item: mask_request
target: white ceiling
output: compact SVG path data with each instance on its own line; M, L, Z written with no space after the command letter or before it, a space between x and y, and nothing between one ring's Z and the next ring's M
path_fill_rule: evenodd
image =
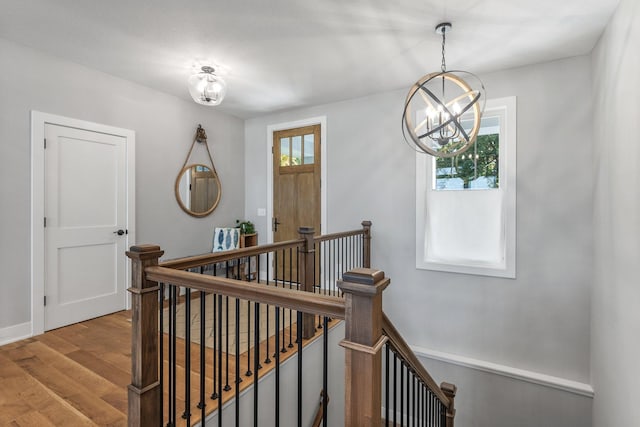
M346 99L383 91L410 87L419 77L440 67L440 39L432 29L441 21L453 22L453 31L447 37L447 67L479 73L590 53L620 0L237 0L233 1L205 0L0 0L0 36L74 62L190 100L185 81L197 61L217 63L228 84L227 99L216 109L245 118L273 111Z

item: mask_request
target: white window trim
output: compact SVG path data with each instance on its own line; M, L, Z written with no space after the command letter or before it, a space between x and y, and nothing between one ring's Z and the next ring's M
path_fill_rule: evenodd
M516 278L516 145L517 129L516 108L517 104L515 96L490 100L486 102L485 112L504 110L505 121L501 125L503 130L500 142L500 157L501 161L500 176L500 188L496 190L469 190L473 191L501 191L504 195L504 222L505 256L504 261L501 266L476 264L469 262L433 262L425 259L425 243L424 239L426 226L425 222L427 190L432 187L435 178L433 172L433 157L420 152L416 153L416 268L422 269L478 275L511 278Z

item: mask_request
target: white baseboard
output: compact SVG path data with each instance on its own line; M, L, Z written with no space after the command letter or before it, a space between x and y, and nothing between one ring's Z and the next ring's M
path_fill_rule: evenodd
M25 323L14 325L0 329L0 346L31 337L32 335L32 326L31 322L25 322Z
M537 372L530 371L490 362L433 350L417 346L410 346L416 355L430 359L452 364L502 376L565 391L590 398L594 397L594 391L591 385L574 381Z

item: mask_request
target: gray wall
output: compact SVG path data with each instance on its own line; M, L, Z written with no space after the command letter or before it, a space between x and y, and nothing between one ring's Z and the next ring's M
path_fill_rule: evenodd
M640 392L636 381L640 378L640 191L640 81L640 3L636 0L623 0L593 54L594 110L594 158L593 169L595 173L595 276L592 300L592 377L596 396L594 400L594 426L599 427L640 425Z
M216 225L232 224L243 215L244 203L243 121L216 111L109 75L49 56L4 40L0 39L0 169L0 192L2 199L0 210L0 269L2 276L0 283L0 328L30 321L30 111L35 110L134 130L136 134L136 222L138 243L157 243L165 250L167 258L210 251L212 228ZM203 219L192 218L180 210L174 198L174 181L185 158L198 122L206 128L213 157L223 185L223 195L219 206L213 214Z
M410 344L590 384L590 291L592 279L592 152L590 95L590 58L586 56L482 75L490 99L517 95L518 112L517 171L517 279L513 280L420 270L415 270L415 154L403 142L400 125L405 89L342 102L274 114L247 120L245 127L246 212L262 234L268 225L267 218L255 216L257 208L266 207L266 129L268 125L323 115L327 115L328 215L328 232L356 228L362 219L373 220L373 266L385 271L392 281L384 296L385 310ZM522 401L511 397L519 392L513 388L505 394L504 405L520 405ZM459 385L462 394L473 379L470 375L461 375ZM490 425L518 426L517 420L505 419ZM565 425L584 426L582 416ZM435 371L436 380L446 380L445 376ZM459 411L484 411L472 406ZM474 419L477 413L465 414L463 419ZM572 405L573 395L561 393L567 395L568 405Z
M280 378L280 424L276 426L274 416L275 406L275 369L260 378L258 390L259 394L258 425L262 427L297 427L297 378L298 360L296 355L281 363ZM331 328L328 337L328 365L327 385L329 400L327 425L334 427L344 426L345 364L345 351L339 344L345 335L345 323L341 322ZM303 348L302 369L303 374L302 389L302 426L311 426L320 402L320 392L323 388L322 368L323 344L322 335L318 334L318 339ZM240 426L249 427L254 425L254 388L250 387L240 394ZM222 408L223 426L235 425L235 401L232 400ZM215 412L206 421L206 425L217 426L219 413Z

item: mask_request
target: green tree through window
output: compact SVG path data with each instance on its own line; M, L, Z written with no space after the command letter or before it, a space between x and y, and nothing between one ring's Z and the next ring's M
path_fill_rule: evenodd
M499 134L479 135L473 146L463 154L450 158L436 158L436 190L476 188L480 189L499 188Z

